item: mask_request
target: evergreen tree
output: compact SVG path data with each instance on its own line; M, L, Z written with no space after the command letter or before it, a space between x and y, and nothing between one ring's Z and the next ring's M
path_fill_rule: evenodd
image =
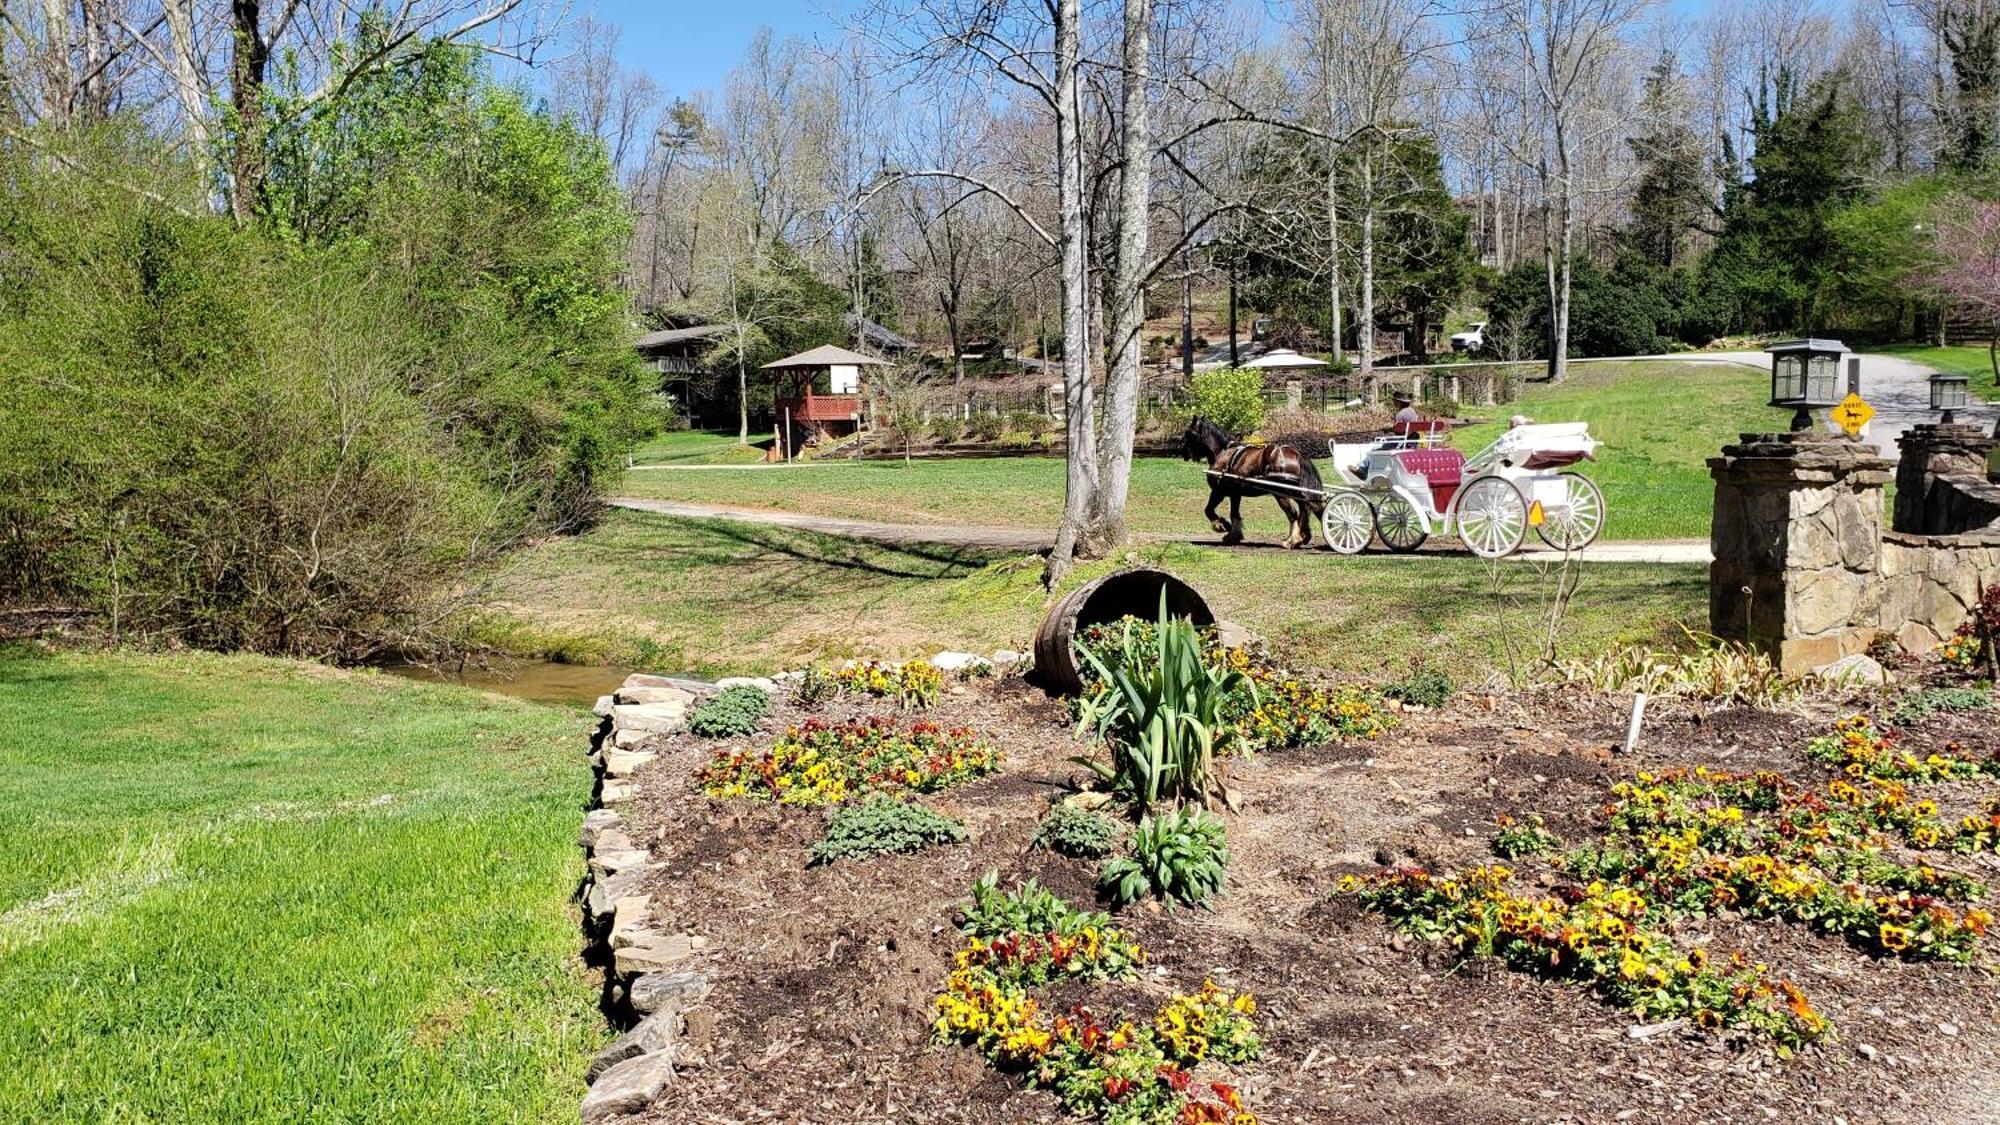
M1640 133L1628 141L1640 170L1629 205L1631 219L1625 237L1628 244L1651 262L1670 270L1680 263L1691 234L1699 230L1710 207L1702 182L1703 158L1700 140L1685 122L1685 89L1673 53L1664 50L1647 75L1641 107L1644 123Z

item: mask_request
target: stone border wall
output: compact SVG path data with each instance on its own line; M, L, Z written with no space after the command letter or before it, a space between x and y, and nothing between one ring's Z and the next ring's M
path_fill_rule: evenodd
M677 1068L693 1063L684 1039L687 1021L712 991L702 936L678 931L670 921L657 916L643 887L658 868L648 849L635 840L622 809L633 797L635 771L658 756L649 744L682 729L687 711L699 698L733 682L750 682L770 690L770 681L728 681L715 685L635 673L594 708L603 721L592 736L589 755L597 781L579 839L588 869L580 889L586 961L604 971L603 1010L624 1033L600 1052L588 1067L580 1118L587 1125L647 1108L674 1077Z

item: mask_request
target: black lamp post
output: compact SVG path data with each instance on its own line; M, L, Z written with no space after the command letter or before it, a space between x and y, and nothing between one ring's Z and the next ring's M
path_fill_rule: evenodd
M1969 376L1939 372L1928 377L1931 409L1942 412L1941 424L1950 425L1955 422L1955 410L1967 407L1970 403Z
M1838 403L1839 361L1846 348L1838 341L1819 339L1805 339L1771 345L1765 349L1772 357L1772 385L1770 405L1795 409L1790 429L1796 432L1812 429L1811 410L1829 408Z

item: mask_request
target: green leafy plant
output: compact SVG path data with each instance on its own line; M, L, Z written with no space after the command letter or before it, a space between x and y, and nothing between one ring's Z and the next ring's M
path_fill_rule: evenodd
M1099 888L1121 907L1152 894L1166 900L1201 906L1220 893L1228 857L1224 826L1220 818L1199 809L1181 809L1161 815L1142 817L1132 836L1132 855L1109 860L1100 871Z
M770 713L770 698L763 689L747 685L737 685L726 689L698 705L688 713L687 728L696 735L713 738L740 737L755 733L759 720Z
M1568 682L1585 684L1597 690L1685 696L1712 701L1767 707L1801 694L1802 687L1798 680L1788 679L1765 652L1740 643L1690 632L1693 649L1681 652L1661 652L1638 647L1617 648L1594 658L1566 662L1557 666L1557 673Z
M1383 695L1410 705L1435 709L1443 706L1456 690L1456 684L1447 674L1420 664L1413 665L1409 674L1403 679L1387 685L1383 689Z
M955 414L942 414L933 418L930 423L930 435L940 443L949 444L958 441L964 429L963 421Z
M1525 821L1503 814L1495 818L1499 829L1492 842L1492 851L1502 858L1513 859L1550 853L1560 847L1561 840L1548 830L1542 817L1532 814Z
M965 842L968 836L962 824L921 804L880 796L839 809L830 817L824 837L811 848L811 864L822 865L841 859L861 860L877 855L914 852L928 846Z
M1900 726L1922 720L1941 712L1948 712L1992 709L1995 705L1993 694L1985 689L1962 687L1929 688L1908 696L1898 702L1891 715L1892 722Z
M1225 795L1217 770L1216 757L1238 734L1226 717L1234 697L1246 693L1254 697L1258 689L1249 676L1228 664L1209 661L1200 632L1189 621L1168 616L1164 592L1149 644L1128 637L1108 659L1089 647L1078 648L1099 684L1081 719L1112 748L1109 764L1088 757L1074 759L1129 796L1143 813L1161 800L1186 799L1205 802Z
M1120 833L1116 823L1102 813L1059 803L1040 824L1033 840L1034 846L1075 858L1100 858L1109 854L1117 844Z
M816 666L809 665L802 672L792 689L792 702L803 708L816 708L841 694L842 685L835 677Z
M1189 383L1190 404L1187 409L1188 416L1206 417L1235 438L1244 438L1255 432L1262 423L1265 415L1262 372L1252 369L1222 368L1196 373Z
M1000 439L1006 428L1005 419L1000 415L988 413L974 414L967 424L968 435L975 440L983 442L994 442Z

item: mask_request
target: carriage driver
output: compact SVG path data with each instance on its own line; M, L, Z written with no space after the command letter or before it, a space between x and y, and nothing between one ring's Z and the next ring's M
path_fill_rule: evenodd
M1414 406L1412 397L1408 392L1396 391L1393 395L1393 400L1398 409L1393 418L1393 422L1401 427L1417 423L1422 420L1420 415Z

